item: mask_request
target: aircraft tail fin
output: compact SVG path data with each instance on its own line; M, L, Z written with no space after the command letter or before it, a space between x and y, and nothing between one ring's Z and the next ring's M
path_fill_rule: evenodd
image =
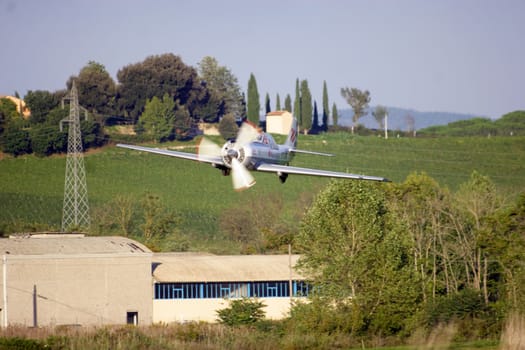
M294 117L292 120L291 127L288 136L286 140L285 145L294 150L297 145L298 129L298 123L296 118Z

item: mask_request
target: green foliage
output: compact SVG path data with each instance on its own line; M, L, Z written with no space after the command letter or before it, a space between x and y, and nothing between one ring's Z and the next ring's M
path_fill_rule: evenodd
M247 106L247 119L256 125L259 125L260 101L259 98L259 94L255 77L252 72L248 81Z
M136 129L138 133L147 135L157 142L163 142L168 140L173 137L175 117L174 108L175 110L175 103L168 94L165 94L162 99L154 97L146 103L144 111L140 117Z
M154 249L165 237L172 233L177 223L177 219L175 215L164 208L158 196L147 193L141 201L141 206L143 213L143 223L141 227L142 229L143 239L144 243L148 245Z
M328 97L327 86L326 81L323 81L323 95L322 114L322 120L323 126L322 124L323 131L327 131L328 129L330 114L330 110Z
M370 101L371 100L370 93L367 89L363 91L357 88L350 88L346 87L341 89L341 94L342 96L352 108L354 112L352 119L354 128L356 126L360 118L364 115Z
M299 125L302 125L302 119L301 121L302 116L301 111L301 98L300 83L298 78L296 79L295 94L293 110L293 115L297 118Z
M525 135L525 111L516 111L503 115L501 118L494 120L487 118L475 118L453 122L446 125L437 126L433 126L417 131L421 135L444 136L521 136Z
M219 131L222 137L226 140L231 139L236 137L239 128L236 123L235 118L233 114L228 114L222 118L219 124Z
M32 152L29 131L20 126L14 125L3 131L1 142L4 153L5 152L17 156Z
M19 338L19 337L6 338L0 337L0 348L6 350L39 350L48 349L48 347L43 343L39 341L32 339Z
M90 111L91 113L103 115L110 115L115 113L116 85L115 83L103 65L94 61L89 61L87 65L81 69L77 77L71 77L68 82L68 86L72 86L72 81L75 80L79 96L79 104Z
M368 330L388 334L394 334L403 330L417 308L418 295L414 286L415 278L411 273L411 266L406 258L409 254L408 240L400 235L404 233L399 230L386 230L388 219L384 194L380 187L372 183L371 182L332 182L318 197L303 219L301 230L296 241L304 253L300 261L300 267L310 276L315 276L313 282L327 303L335 302L339 309L346 309L351 315L351 330L357 334Z
M291 97L288 93L285 98L284 106L284 110L288 111L288 112L292 113Z
M206 82L206 86L213 96L210 101L214 101L216 108L216 115L209 120L218 120L224 115L229 113L234 115L234 117L243 117L244 115L242 111L242 101L243 99L238 81L231 71L231 70L224 66L220 66L215 58L209 56L205 56L198 65L200 78Z
M266 93L265 98L265 115L271 112L272 111L271 106L270 98L268 93Z
M425 323L430 329L441 323L447 323L458 320L472 319L483 315L483 313L487 312L487 308L484 304L482 295L477 291L470 289L466 289L456 293L446 296L441 296L428 303L426 306L425 315Z
M24 98L25 103L31 111L30 120L31 124L36 124L43 123L48 121L48 115L50 111L58 107L63 94L61 93L52 93L48 91L39 90L33 91L29 90Z
M201 103L205 103L209 95L206 88L200 84L197 72L194 68L184 64L180 57L173 54L165 54L147 57L143 62L132 64L124 67L117 72L117 77L119 82L118 91L118 104L123 113L128 116L135 122L144 110L146 103L154 97L160 97L168 94L174 101L179 99L179 103L186 106L191 114Z
M335 103L335 101L332 106L332 115L333 125L336 126L338 125L338 112L337 107Z
M7 98L1 98L0 101L0 128L5 128L9 123L12 120L18 117L18 113L16 108L16 104L14 102Z
M307 80L302 80L300 86L300 109L301 113L300 120L300 127L306 130L312 129L312 118L313 114L312 99L311 92L310 92Z
M31 143L32 151L39 156L47 156L56 153L67 152L67 133L63 132L60 132L59 128L55 125L41 124L33 127L30 132Z
M217 311L218 321L229 326L236 326L253 324L264 319L265 313L263 309L266 305L256 299L248 298L241 299L235 299L230 301L230 307L223 309Z

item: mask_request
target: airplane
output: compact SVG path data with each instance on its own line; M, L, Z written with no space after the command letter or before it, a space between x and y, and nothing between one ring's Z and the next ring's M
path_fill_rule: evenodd
M284 144L278 144L270 134L263 132L250 122L246 120L240 127L236 139L229 140L221 147L204 137L201 140L197 147L197 153L191 153L125 144L117 144L118 147L168 156L207 163L220 170L224 176L232 175L233 188L237 191L242 191L254 185L256 181L249 171L255 171L275 173L279 177L281 184L285 182L289 174L376 181L389 182L387 178L324 170L289 166L290 161L296 153L310 154L324 156L334 156L330 154L297 149L298 125L296 118L293 118L291 128Z

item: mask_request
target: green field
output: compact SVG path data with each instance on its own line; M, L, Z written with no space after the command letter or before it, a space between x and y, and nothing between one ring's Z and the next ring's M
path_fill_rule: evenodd
M182 216L181 229L193 242L192 250L213 244L208 241L216 238L218 229L218 217L229 210L231 215L236 215L235 209L239 204L265 200L273 196L281 196L287 208L296 206L301 198L315 195L328 183L329 179L291 175L283 186L273 174L254 173L257 183L254 187L239 194L231 189L231 178L221 176L220 171L208 165L108 146L102 149L89 153L85 158L90 207L93 212L110 202L117 195L131 196L139 200L146 192L159 196L165 206L178 212ZM490 177L504 195L512 195L525 190L525 137L459 138L391 138L387 140L372 136L352 136L346 133L337 133L317 136L300 136L298 148L333 153L337 157L325 157L309 155L297 155L292 165L388 177L395 182L402 182L410 172L426 172L442 185L454 190L469 177L474 170ZM65 155L40 158L30 155L17 158L4 157L0 162L0 227L13 227L15 223L29 223L35 228L59 228L61 220L65 169ZM285 210L282 220L294 220ZM194 145L194 141L183 145Z

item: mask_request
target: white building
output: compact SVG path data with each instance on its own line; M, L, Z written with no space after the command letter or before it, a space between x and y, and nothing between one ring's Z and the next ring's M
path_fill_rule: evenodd
M307 295L308 286L294 268L298 255L265 255L221 256L193 253L167 253L155 254L142 244L124 237L89 237L79 234L60 235L56 234L39 234L0 239L0 252L2 259L0 294L0 325L23 325L28 326L59 325L148 324L160 322L202 321L215 322L217 318L217 310L228 307L230 298L256 297L266 305L265 310L267 318L277 319L284 317L289 310L291 299Z
M1 301L0 324L4 326L17 324L30 326L45 325L88 325L136 323L141 324L152 324L151 251L140 243L123 237L84 237L84 235L62 235L44 234L4 239L0 239L0 253L2 257L2 285L0 289Z
M290 112L286 111L276 111L266 114L266 131L269 133L287 135L289 132L292 124L293 116Z
M304 282L304 277L293 268L298 260L299 255L248 255L222 256L202 254L185 254L169 253L167 254L155 254L153 263L154 295L153 308L154 322L167 322L202 321L213 322L217 320L217 310L222 309L229 306L229 298L256 298L267 306L264 310L267 318L278 319L285 317L288 313L292 299L307 295L309 286Z

